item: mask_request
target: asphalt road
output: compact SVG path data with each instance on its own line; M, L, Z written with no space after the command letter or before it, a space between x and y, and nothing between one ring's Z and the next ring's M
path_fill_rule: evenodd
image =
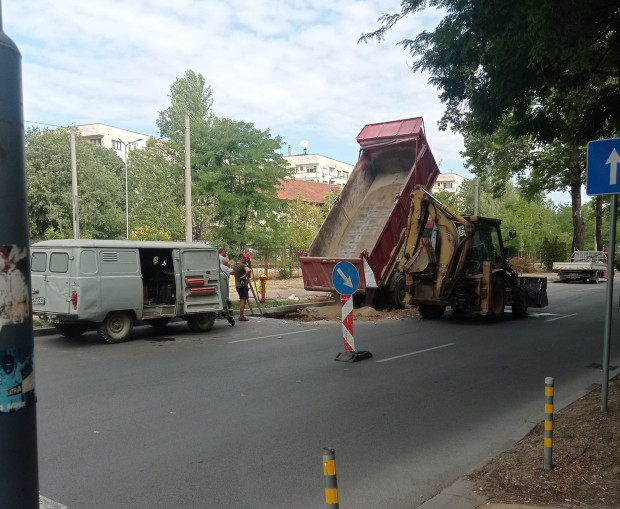
M92 331L77 340L53 336L36 339L37 406L41 495L71 508L325 508L322 447L335 447L341 508L414 508L509 445L544 417L544 378L552 375L556 380L556 407L562 407L581 395L590 384L602 382L602 371L590 365L602 363L605 285L549 283L550 307L532 311L526 320L507 319L498 323L447 316L437 321L410 319L355 323L356 349L370 351L374 358L353 364L334 362L335 355L343 350L340 323L301 323L271 319L252 319L233 328L219 319L211 333L192 335L183 323L170 325L161 333L147 327L136 328L134 341L118 345L103 345ZM618 302L615 298L611 365L620 366Z

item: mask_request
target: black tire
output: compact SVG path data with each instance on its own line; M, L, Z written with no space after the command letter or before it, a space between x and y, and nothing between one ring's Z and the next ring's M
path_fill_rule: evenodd
M598 271L596 271L593 277L589 278L589 282L594 284L598 284L599 282L600 275Z
M452 309L453 315L457 317L461 317L465 316L467 311L465 308L461 307L454 307L453 305Z
M215 321L215 313L199 313L188 316L187 322L189 327L192 332L206 332L212 329Z
M527 293L526 289L521 286L516 286L513 291L512 304L512 314L513 318L524 318L527 314Z
M58 333L65 337L78 337L82 335L88 328L87 324L79 323L60 323L54 325Z
M497 276L492 279L492 291L490 304L489 309L489 315L495 319L499 319L503 316L504 312L505 304L505 285L504 281L502 277Z
M402 309L405 307L406 293L406 276L402 273L394 273L390 280L389 289L389 303L392 308L397 309Z
M110 312L98 330L98 334L103 341L109 344L114 344L123 342L129 339L133 328L133 318L128 312Z
M430 305L424 304L420 304L418 307L421 316L426 319L437 319L442 317L445 311L445 306Z
M171 320L171 318L156 318L154 319L149 319L145 320L149 325L155 328L162 328L166 326Z

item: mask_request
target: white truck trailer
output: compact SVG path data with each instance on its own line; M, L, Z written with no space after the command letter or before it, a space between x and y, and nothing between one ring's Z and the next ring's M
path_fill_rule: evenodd
M600 278L607 278L607 252L599 251L575 251L568 262L553 262L553 271L559 275L560 281L567 282L578 280L598 283Z

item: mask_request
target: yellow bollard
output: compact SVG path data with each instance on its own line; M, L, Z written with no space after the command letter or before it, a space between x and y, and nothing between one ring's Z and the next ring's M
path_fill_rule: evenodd
M547 377L545 380L545 395L546 399L545 410L544 435L544 470L551 470L553 466L552 458L553 444L553 410L554 388L554 377Z
M331 448L323 448L323 470L325 481L325 495L326 503L329 507L339 509L339 504L337 482L335 456L335 449Z

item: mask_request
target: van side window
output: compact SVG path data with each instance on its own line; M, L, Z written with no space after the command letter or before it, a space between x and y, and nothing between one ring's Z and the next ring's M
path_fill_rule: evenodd
M96 274L97 272L97 259L94 250L83 250L80 255L80 272L85 275Z
M68 270L69 255L66 253L52 253L50 257L50 272L61 273L66 273Z
M31 260L31 272L44 272L46 268L47 264L47 254L43 252L33 252Z

